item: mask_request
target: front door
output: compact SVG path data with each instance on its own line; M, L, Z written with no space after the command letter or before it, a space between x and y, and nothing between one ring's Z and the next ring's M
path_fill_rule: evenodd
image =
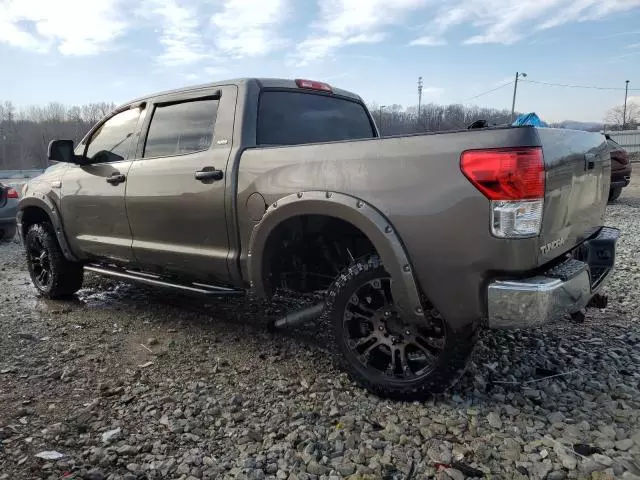
M159 97L152 101L150 116L145 123L146 139L141 136L135 160L129 174L126 197L126 205L133 236L133 251L138 262L142 267L152 271L177 274L204 281L223 282L228 280L227 256L229 245L226 223L225 204L226 167L230 152L236 94L236 87L223 87L182 94Z
M125 206L125 193L129 171L131 166L130 154L135 145L134 139L143 107L135 107L120 112L109 118L96 128L86 141L80 144L75 153L83 157L80 165L71 165L64 174L61 184L61 211L66 233L72 249L84 257L127 263L133 261L132 244L132 237Z

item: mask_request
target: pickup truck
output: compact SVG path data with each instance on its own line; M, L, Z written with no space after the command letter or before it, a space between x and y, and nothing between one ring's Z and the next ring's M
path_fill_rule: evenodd
M318 300L271 323L276 328L326 318L337 360L356 382L380 396L416 400L446 389L463 371L481 328L523 328L581 317L614 265L617 230L602 226L610 183L611 160L603 134L535 127L500 127L380 138L374 119L359 96L320 82L306 80L242 79L159 93L124 104L93 127L76 147L71 140L53 140L49 145L50 169L24 186L16 219L32 281L41 295L57 300L81 289L84 271L205 296L255 295L268 298L280 293Z

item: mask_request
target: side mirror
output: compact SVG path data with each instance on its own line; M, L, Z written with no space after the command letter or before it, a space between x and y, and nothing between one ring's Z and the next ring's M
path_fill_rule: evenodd
M52 161L68 163L76 163L76 157L74 153L74 144L73 140L52 140L48 146L48 159Z

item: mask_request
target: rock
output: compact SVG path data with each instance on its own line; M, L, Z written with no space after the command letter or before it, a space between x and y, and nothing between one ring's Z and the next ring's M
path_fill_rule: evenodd
M625 439L615 442L615 448L618 450L622 451L626 451L632 448L634 444L635 443L633 439Z
M132 456L137 454L137 448L129 445L124 445L122 446L117 448L116 451L118 455L127 456Z
M546 480L563 480L567 479L567 474L562 470L556 470L551 472L547 475Z
M590 475L593 473L604 469L603 465L599 465L596 461L591 458L584 460L580 463L579 470L585 474Z
M119 426L118 428L104 432L101 437L103 443L105 444L109 444L119 439L121 435L121 429Z
M563 422L565 419L565 415L562 413L557 411L552 413L547 416L548 421L552 424L557 423Z
M595 461L600 464L608 467L612 465L613 464L613 460L609 457L601 454L595 453L591 458Z
M346 477L353 474L356 470L356 465L350 462L342 462L337 467L338 471L342 476Z
M548 474L553 470L553 466L550 461L546 460L547 461L533 463L531 471L536 479L546 479Z
M82 478L85 480L105 480L106 477L102 470L98 469L90 469Z
M575 455L567 450L566 448L562 448L556 445L555 451L558 459L562 464L563 467L569 470L575 470L577 466L577 460Z
M307 466L306 468L307 472L313 475L324 475L328 473L329 469L323 465L321 465L315 461L311 461Z
M502 427L502 421L499 414L495 412L490 412L487 417L487 422L488 420L489 425L495 429L501 429Z
M465 480L465 475L460 471L456 469L448 468L447 467L444 471L448 476L449 477L454 480Z

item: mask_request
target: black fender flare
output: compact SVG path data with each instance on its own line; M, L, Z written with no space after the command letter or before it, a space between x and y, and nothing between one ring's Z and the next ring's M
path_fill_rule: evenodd
M248 258L248 269L250 286L256 294L263 297L267 295L263 279L263 257L268 238L281 222L300 215L325 215L341 219L353 225L369 238L379 255L385 268L392 278L391 286L396 306L409 318L415 318L419 321L424 320L424 314L419 287L415 279L410 261L399 236L391 223L384 215L367 202L346 194L327 191L304 191L286 196L269 206L261 220L253 229L249 245Z
M61 216L56 205L46 194L35 192L30 195L22 198L19 203L16 219L20 240L24 243L26 233L23 229L23 219L24 211L30 207L36 207L43 211L49 218L52 225L63 254L68 261L79 261L71 250L65 235Z

